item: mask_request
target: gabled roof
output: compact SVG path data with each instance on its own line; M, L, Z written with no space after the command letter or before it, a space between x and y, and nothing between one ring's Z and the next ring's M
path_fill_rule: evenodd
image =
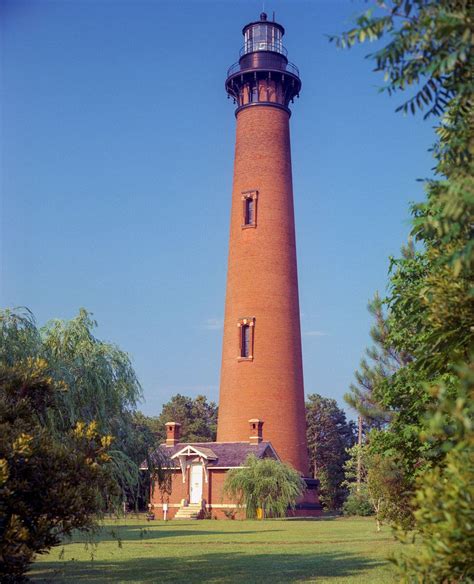
M171 456L171 460L177 458L180 456L200 456L208 460L216 460L217 458L216 454L209 448L199 447L195 447L197 446L192 444L188 444Z
M254 445L247 442L209 442L205 443L179 443L174 446L160 445L159 449L150 457L162 461L163 455L169 459L169 466L179 468L178 458L180 453L191 458L195 452L196 458L200 456L208 460L207 468L232 468L242 466L248 455L252 454L259 458L273 458L279 461L279 457L270 442L264 442ZM141 465L141 469L148 469L146 462Z

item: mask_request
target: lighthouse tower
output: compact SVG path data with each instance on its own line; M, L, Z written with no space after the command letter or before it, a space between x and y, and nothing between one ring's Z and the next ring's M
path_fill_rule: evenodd
M239 507L224 489L228 470L244 465L248 457L280 459L292 465L304 478L306 489L295 509L288 511L293 515L319 515L322 510L317 497L318 481L307 476L308 468L298 291L289 126L290 113L289 105L299 93L301 86L298 69L289 62L282 41L284 30L281 25L267 20L267 14L261 13L260 20L243 27L244 42L239 61L229 69L225 85L228 94L235 101L237 123L224 331L217 442L182 442L180 418L166 423L166 441L156 451L157 461L166 460L171 482L170 490L151 489L151 503L153 508L177 519L198 518L211 513L213 517L225 517Z
M298 69L288 61L287 52L282 43L284 28L261 13L259 21L246 25L243 30L244 42L239 61L229 69L225 85L227 93L235 101L237 121L228 266L217 442L249 441L249 425L266 437L282 460L289 463L304 476L308 470L300 325L289 125L290 113L289 104L299 95L301 84Z

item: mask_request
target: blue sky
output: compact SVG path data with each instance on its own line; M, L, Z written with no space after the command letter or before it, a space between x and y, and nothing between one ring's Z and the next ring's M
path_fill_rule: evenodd
M237 60L243 25L258 18L263 3L255 1L41 1L1 1L2 50L1 269L0 305L30 307L40 325L52 318L72 318L82 306L91 311L100 324L96 336L116 343L130 354L144 390L143 412L158 415L162 404L177 392L193 396L202 392L217 401L218 392L235 127L234 108L224 92L226 69ZM375 48L371 45L339 52L325 37L351 27L351 17L367 8L361 1L266 1L264 8L286 27L285 43L291 60L299 66L304 88L292 109L291 132L306 393L317 392L341 401L369 339L370 319L365 306L375 291L385 292L389 255L397 255L409 232L409 202L423 198L423 185L415 180L430 175L433 122L393 113L401 99L377 93L383 80L364 55Z

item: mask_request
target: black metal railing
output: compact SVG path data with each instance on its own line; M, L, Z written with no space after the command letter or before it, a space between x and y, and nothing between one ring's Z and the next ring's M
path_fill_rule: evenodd
M286 58L288 53L286 48L282 44L280 40L280 42L258 41L248 41L240 50L239 57L252 52L263 51L269 51L278 53L284 55Z
M284 72L288 72L298 77L300 76L298 67L292 63L288 62L278 67L277 70ZM237 73L242 72L256 68L254 67L242 67L240 62L236 62L228 69L227 74L227 78ZM268 69L275 70L274 61L268 60ZM258 69L262 68L265 69L267 65L264 60L259 62Z

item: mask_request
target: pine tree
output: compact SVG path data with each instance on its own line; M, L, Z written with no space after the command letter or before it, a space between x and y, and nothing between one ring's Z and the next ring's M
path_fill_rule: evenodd
M341 507L346 495L346 490L342 485L344 478L344 465L348 457L346 450L354 445L355 439L355 423L347 421L344 411L338 407L337 402L333 399L323 397L317 394L310 394L306 402L307 437L310 465L310 471L320 482L320 501L326 509L337 509Z

